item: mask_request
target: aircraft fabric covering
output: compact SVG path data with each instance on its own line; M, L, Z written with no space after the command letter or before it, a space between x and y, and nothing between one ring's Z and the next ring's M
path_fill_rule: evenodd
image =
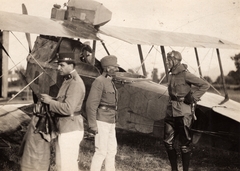
M100 28L100 33L104 34L105 35L113 37L132 44L150 45L167 46L191 47L212 48L217 48L236 49L240 49L240 45L235 44L228 41L213 37L202 35L191 34L183 33L171 32L163 31L151 30L135 28L120 27L112 26L104 26Z
M53 36L61 37L78 38L76 37L87 39L91 39L98 40L97 36L96 35L97 31L94 28L87 24L81 23L76 23L65 20L63 21L54 21L50 19L41 17L32 16L20 14L16 14L7 12L0 11L0 29L2 30L9 31L13 31L29 33L46 35Z
M220 105L219 104L223 99L223 97L219 95L207 92L201 97L201 101L198 102L198 105L204 106L210 108L212 108L212 110L222 115L232 119L240 123L240 117L239 115L240 111L239 107L239 103L235 101L230 99L226 102L224 104Z

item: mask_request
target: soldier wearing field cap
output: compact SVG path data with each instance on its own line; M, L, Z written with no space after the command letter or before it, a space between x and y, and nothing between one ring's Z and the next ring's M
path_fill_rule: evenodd
M105 171L115 171L115 156L117 152L117 144L115 128L116 118L117 112L118 92L112 80L113 77L118 69L117 59L114 55L110 55L102 58L100 62L103 69L103 74L96 78L92 85L86 104L86 109L88 122L91 133L92 131L95 135L95 152L92 161L90 171L100 171L104 160L105 162Z
M189 146L191 142L190 128L195 117L195 108L197 101L199 101L201 96L208 90L209 86L207 82L200 78L190 73L187 69L187 65L181 63L182 58L181 54L177 51L173 50L167 54L167 63L169 70L168 90L169 96L169 103L167 107L166 116L164 120L164 143L167 151L171 166L172 171L178 171L177 160L177 155L176 151L174 147L174 142L177 135L179 138L180 148L181 152L182 160L183 171L188 171L189 167L190 157L190 150ZM192 84L198 88L194 92L191 88Z
M74 53L59 53L59 56L57 60L59 74L65 78L59 90L57 97L52 97L46 94L41 94L41 101L49 105L49 110L55 113L57 124L59 131L58 139L56 143L56 165L58 171L78 171L78 165L79 145L83 138L84 130L83 123L83 119L80 112L85 95L85 86L82 80L75 69Z

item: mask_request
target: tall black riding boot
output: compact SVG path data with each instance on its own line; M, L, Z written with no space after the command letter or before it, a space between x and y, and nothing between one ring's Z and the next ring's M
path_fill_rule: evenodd
M183 171L188 171L189 170L190 156L190 152L184 153L182 151L182 159Z
M172 170L173 171L178 171L177 160L177 154L175 149L173 150L167 150L168 155Z

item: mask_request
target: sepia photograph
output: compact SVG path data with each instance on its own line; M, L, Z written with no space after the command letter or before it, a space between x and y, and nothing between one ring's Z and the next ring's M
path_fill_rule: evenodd
M0 0L0 75L0 171L240 171L240 166L240 0L200 0L83 0Z

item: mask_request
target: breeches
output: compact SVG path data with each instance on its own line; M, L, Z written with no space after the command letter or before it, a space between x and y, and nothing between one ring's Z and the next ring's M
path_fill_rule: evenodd
M175 148L173 147L175 139L178 135L181 150L185 150L189 151L189 149L188 148L191 141L191 139L189 127L184 124L184 117L166 117L164 121L164 143L167 150L172 150Z
M58 135L58 139L56 143L56 162L57 170L60 171L78 171L78 159L80 143L82 141L83 137L84 131L72 131L74 132L63 133Z

